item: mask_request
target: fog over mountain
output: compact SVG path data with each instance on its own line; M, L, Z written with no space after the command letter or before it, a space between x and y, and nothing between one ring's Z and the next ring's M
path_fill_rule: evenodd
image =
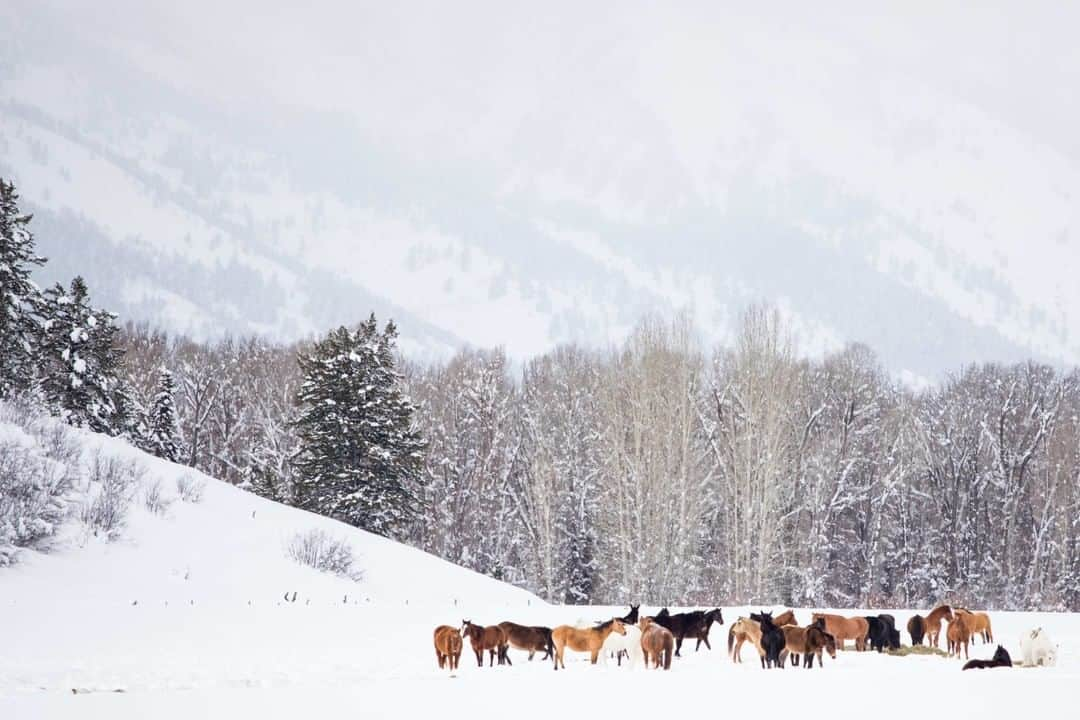
M620 340L644 313L690 310L707 344L723 342L741 310L751 302L773 302L788 316L806 353L821 353L850 341L866 342L899 375L932 379L967 362L1026 358L1068 365L1080 360L1080 47L1074 37L1080 10L1033 3L1024 21L989 8L900 3L889 9L780 3L750 12L703 5L557 4L526 12L495 3L190 2L158 7L116 0L88 4L46 0L8 0L0 12L0 175L16 181L49 264L37 279L47 284L83 271L98 304L198 337L250 331L289 340L376 313L398 321L409 353L444 353L460 344L499 345L521 358L571 339L599 347Z

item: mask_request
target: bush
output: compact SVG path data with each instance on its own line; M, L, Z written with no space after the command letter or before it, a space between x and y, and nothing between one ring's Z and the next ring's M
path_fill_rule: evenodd
M128 510L144 473L143 468L134 461L125 463L113 457L106 457L98 450L93 453L87 469L88 490L86 495L93 498L88 502L84 503L81 514L81 520L96 537L101 532L109 541L118 537L124 526Z
M78 470L78 450L68 429L54 420L36 415L26 406L10 403L0 403L0 421L9 425L0 440L0 567L14 562L18 547L42 547L42 541L55 534L58 527L69 515L71 498Z
M329 572L358 582L362 577L362 573L355 565L355 559L351 547L345 539L333 539L327 532L318 529L302 533L297 533L288 544L287 551L290 557L298 563L314 568L322 572Z
M178 495L182 501L195 504L201 502L205 486L205 481L197 479L189 475L185 475L178 478L176 482Z
M161 481L157 480L143 488L143 502L146 509L152 513L163 516L171 505L172 501L164 495Z

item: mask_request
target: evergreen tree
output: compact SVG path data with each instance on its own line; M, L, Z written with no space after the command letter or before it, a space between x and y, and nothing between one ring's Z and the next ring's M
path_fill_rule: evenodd
M0 179L0 398L8 398L15 392L30 389L34 371L34 345L38 327L33 315L40 301L40 291L30 279L31 265L44 265L45 259L34 252L34 239L29 227L32 215L20 213L18 206L19 197L13 184Z
M117 376L122 357L117 341L117 329L113 314L90 307L86 285L81 277L75 277L68 291L59 284L45 291L42 306L43 323L40 340L39 381L44 397L54 412L71 424L112 435L119 435L124 428L117 410L117 392L121 387Z
M374 314L353 333L342 326L297 359L304 377L296 399L301 409L296 425L300 450L294 461L297 472L296 503L301 507L383 535L399 534L417 512L418 502L413 489L419 481L425 444L413 425L413 405L401 389L393 351L397 333L392 322L379 334Z
M177 415L174 402L176 385L173 374L163 366L158 373L157 389L149 415L149 421L147 450L156 456L174 462L180 461L180 450Z

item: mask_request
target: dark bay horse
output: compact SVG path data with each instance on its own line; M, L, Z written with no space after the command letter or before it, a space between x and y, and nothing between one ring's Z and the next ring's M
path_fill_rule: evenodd
M907 629L911 638L911 642L914 647L922 644L926 631L925 618L917 614L910 618L907 624Z
M834 637L815 625L804 628L793 625L786 625L781 627L785 640L785 648L791 656L792 668L799 665L799 657L801 653L803 667L807 669L812 667L816 655L819 667L823 667L823 650L828 652L832 659L836 659L836 645Z
M535 652L544 652L543 660L549 659L553 652L552 629L541 626L526 626L507 621L503 621L499 626L506 634L509 646L529 652L528 660L533 660Z
M696 651L703 641L711 651L711 646L708 640L709 631L713 622L723 623L722 612L720 608L715 608L707 612L699 610L683 613L671 614L666 606L653 617L653 621L669 630L675 638L675 656L681 656L681 646L685 638L690 637L697 640Z

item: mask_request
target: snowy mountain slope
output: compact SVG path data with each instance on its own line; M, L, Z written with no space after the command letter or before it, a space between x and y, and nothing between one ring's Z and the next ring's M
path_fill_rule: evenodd
M1080 311L1076 282L1080 150L1051 117L1076 110L1068 93L1032 96L1026 110L1010 101L1031 76L1065 81L1080 63L1064 44L1041 43L1042 65L995 41L1010 29L986 14L936 15L934 33L914 13L884 20L853 14L826 26L779 21L769 15L660 10L611 18L596 10L521 27L518 16L427 8L415 14L319 7L302 18L312 35L287 32L300 21L286 7L238 39L224 29L246 17L242 3L227 10L214 28L198 22L200 7L125 9L124 21L102 28L92 15L64 4L18 1L0 13L16 41L0 53L0 171L17 178L26 200L55 231L37 233L47 255L97 258L89 279L113 308L205 336L232 329L295 337L376 311L396 318L413 346L439 352L465 341L531 355L565 339L601 345L620 339L644 312L691 308L707 342L723 341L744 305L765 299L783 307L810 353L856 339L874 347L892 369L929 377L969 361L1037 358L1066 363L1080 359L1080 338L1070 331ZM977 27L969 64L915 59L907 49L920 46L926 59L948 55L951 28ZM1065 26L1035 12L1014 24Z
M2 571L5 599L17 606L65 605L76 592L80 602L97 607L121 607L137 603L154 606L212 605L223 608L275 606L287 593L297 592L297 603L342 604L346 595L350 605L371 603L445 607L472 602L541 602L531 594L447 562L423 552L318 515L274 503L183 466L160 460L113 438L79 431L78 437L87 463L96 455L126 463L132 461L145 470L120 539L112 543L88 535L80 521L70 520L53 551L44 554L28 550L22 553L17 564ZM320 530L351 545L362 579L356 582L301 566L288 556L286 549L294 535ZM160 483L163 495L171 504L163 516L149 512L141 503L145 489ZM181 502L176 482L183 477L205 485L201 502ZM18 432L18 428L0 423L0 436Z

